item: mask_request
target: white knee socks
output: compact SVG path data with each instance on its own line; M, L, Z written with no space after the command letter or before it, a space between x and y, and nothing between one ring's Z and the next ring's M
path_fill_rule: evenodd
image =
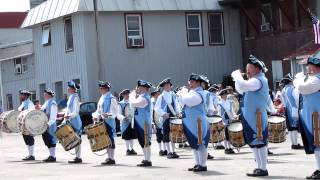
M195 163L195 165L200 165L200 162L198 152L197 150L193 150L194 157Z
M81 144L79 145L75 148L76 156L77 158L81 158Z
M257 148L251 148L251 149L253 152L256 164L258 169L261 169L261 163Z
M265 147L259 148L258 151L261 163L261 169L263 170L267 170L267 164L268 150L266 146Z
M125 140L125 142L127 150L130 150L130 140Z
M171 151L173 154L175 151L175 143L170 142L172 148Z
M49 150L50 156L55 158L56 157L55 153L55 149L57 148L53 147L51 148L49 148Z
M135 140L131 140L129 141L130 143L130 149L128 150L133 150L133 141Z
M28 146L28 150L29 156L34 156L34 145L30 146Z
M171 153L171 151L169 143L164 143L167 151L170 153Z
M320 170L320 148L316 148L314 152L316 161L317 169L318 170Z
M151 161L151 148L149 147L145 148L143 148L144 158L144 160L149 161Z
M295 129L294 131L289 131L290 138L292 145L298 145L298 139L297 141L298 136L297 138L298 134L298 133Z
M108 158L112 160L114 160L114 149L109 149L107 150L108 154Z

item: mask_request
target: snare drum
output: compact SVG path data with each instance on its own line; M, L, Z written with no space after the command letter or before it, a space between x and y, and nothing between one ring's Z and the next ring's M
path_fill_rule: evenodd
M48 128L48 118L46 114L42 111L38 110L26 110L19 113L18 120L19 128L23 135L30 135L34 136L43 134Z
M101 123L93 124L89 125L84 128L85 132L87 135L91 148L92 152L95 152L103 150L108 148L112 146L111 140L107 132L106 126L105 126L104 122L99 122Z
M285 141L286 139L286 120L284 117L278 116L269 116L268 119L268 128L269 132L268 141L271 143L281 143Z
M7 111L2 113L0 116L0 125L2 129L3 132L10 133L19 133L20 131L17 119L20 112L15 110L10 110L12 111Z
M232 123L228 126L229 140L229 141L231 145L237 148L239 148L245 145L246 144L245 141L243 133L243 127L241 123L239 122L234 122L236 123Z
M72 125L65 124L63 124L57 127L57 129L56 134L57 138L61 144L63 146L64 150L68 151L76 147L81 144L81 138L76 134L71 126Z
M170 122L170 139L172 143L183 143L187 141L187 140L184 134L182 122L182 119L172 119Z
M222 142L225 138L225 132L224 128L225 128L222 117L217 115L215 115L213 116L207 117L208 121L210 125L210 143L215 143Z

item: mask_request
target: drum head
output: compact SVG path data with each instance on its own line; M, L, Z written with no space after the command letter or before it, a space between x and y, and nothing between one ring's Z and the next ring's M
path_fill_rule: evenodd
M243 130L242 124L239 122L235 122L237 123L231 123L228 128L229 131L234 132L239 132Z
M27 113L25 117L25 127L30 134L34 135L38 135L42 134L47 130L48 126L48 120L47 116L44 112L37 110L32 110Z
M12 110L14 111L11 111L7 114L6 121L7 128L13 133L19 133L20 131L17 119L18 119L19 113L19 111Z
M182 124L182 119L173 119L169 122L172 124L176 124L178 125Z
M221 116L215 115L213 116L211 116L207 117L207 119L210 124L214 124L219 122L223 120Z
M285 121L285 118L280 116L269 116L268 118L268 122L273 123L281 123Z

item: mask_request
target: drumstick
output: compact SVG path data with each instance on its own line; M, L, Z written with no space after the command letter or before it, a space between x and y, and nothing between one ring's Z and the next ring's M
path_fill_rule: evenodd
M260 111L258 108L256 111L256 121L257 131L257 135L258 141L262 141L263 140L262 129L262 120L261 116L262 116Z
M148 124L146 121L144 125L145 139L145 143L144 147L147 148L149 145L149 131Z
M318 147L319 146L320 146L319 134L320 132L319 123L318 119L319 121L319 116L318 112L314 112L313 115L314 132L314 145Z
M198 145L201 145L202 143L202 122L200 116L197 120L197 124L198 134Z

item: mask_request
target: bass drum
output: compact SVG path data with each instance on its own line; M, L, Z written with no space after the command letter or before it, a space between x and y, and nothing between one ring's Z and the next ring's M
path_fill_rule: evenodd
M269 116L268 119L268 128L269 132L268 141L271 143L281 143L286 141L286 120L284 117L280 116Z
M30 135L34 136L43 134L48 128L48 118L46 114L42 111L38 110L26 110L19 113L18 120L19 128L23 135Z
M8 133L19 133L20 131L19 127L18 122L17 120L20 112L15 110L10 110L12 111L7 111L2 113L0 116L0 123L2 131Z
M210 143L215 143L222 142L225 138L225 128L222 117L217 115L213 115L215 116L211 116L207 117L210 127Z
M170 138L171 142L176 143L183 143L187 141L187 140L184 133L183 128L182 119L173 119L171 120L170 121Z
M243 133L243 127L241 123L239 122L234 122L236 123L232 123L228 126L229 140L231 145L237 148L239 148L245 145L246 144L245 141Z

